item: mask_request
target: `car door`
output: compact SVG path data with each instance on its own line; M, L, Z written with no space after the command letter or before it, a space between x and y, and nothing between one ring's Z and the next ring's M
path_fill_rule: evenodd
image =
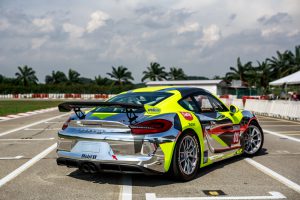
M202 93L197 93L191 96L198 108L196 114L200 121L202 126L202 130L206 145L211 154L220 154L225 155L230 153L234 150L240 148L240 125L233 124L233 120L229 113L228 109L225 105L212 95L205 92L200 92Z

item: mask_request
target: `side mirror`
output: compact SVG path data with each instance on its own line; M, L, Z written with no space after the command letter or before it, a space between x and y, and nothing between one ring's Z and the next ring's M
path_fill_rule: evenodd
M230 113L233 114L237 113L239 110L239 108L238 107L234 105L230 105Z

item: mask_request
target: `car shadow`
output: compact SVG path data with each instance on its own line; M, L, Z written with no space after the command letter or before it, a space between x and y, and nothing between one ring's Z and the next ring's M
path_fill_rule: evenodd
M122 181L123 174L117 173L102 173L88 174L80 171L80 170L76 170L67 175L73 178L87 181L98 184L123 185ZM134 186L140 186L155 187L165 185L170 185L180 183L180 181L176 180L171 176L166 174L160 175L153 175L135 174L131 174L133 182L132 182ZM219 162L213 163L213 164L200 169L198 173L195 178L196 179L206 176L212 172L216 170L220 169L228 165L241 161L246 157L242 156L236 156ZM267 149L263 148L260 154L256 155L255 157L264 155L268 154Z

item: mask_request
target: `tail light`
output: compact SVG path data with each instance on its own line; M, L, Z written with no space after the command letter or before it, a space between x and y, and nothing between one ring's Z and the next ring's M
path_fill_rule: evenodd
M71 118L70 118L63 124L62 129L63 130L64 130L68 127L69 123L71 120Z
M156 119L152 120L146 121L133 125L130 126L132 134L142 135L145 134L152 134L157 133L164 132L168 130L172 127L172 122L169 121L164 119Z

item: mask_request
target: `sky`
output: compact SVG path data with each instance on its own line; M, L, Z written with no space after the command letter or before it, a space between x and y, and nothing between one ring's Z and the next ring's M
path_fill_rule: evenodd
M168 71L170 67L181 67L187 75L212 77L216 75L223 76L228 72L230 66L236 66L237 57L240 57L243 63L251 61L255 64L268 57L275 56L277 50L281 51L288 50L294 51L294 47L300 44L300 0L294 0L153 0L56 0L0 0L0 74L10 77L14 77L18 66L28 65L34 69L40 82L44 82L45 76L55 70L66 72L71 68L79 72L82 76L90 78L100 75L105 77L107 72L111 72L113 66L123 65L131 71L136 82L141 82L142 73L151 62L158 62Z

